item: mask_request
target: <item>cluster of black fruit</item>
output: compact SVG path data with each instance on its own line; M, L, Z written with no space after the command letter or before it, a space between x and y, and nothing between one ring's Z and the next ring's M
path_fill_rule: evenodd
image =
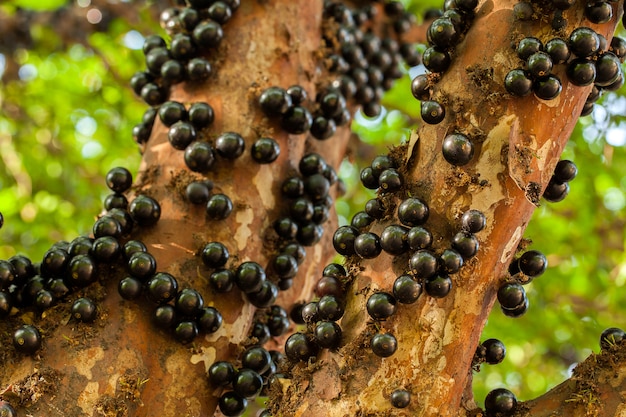
M561 81L557 76L551 73L555 64L566 64L566 73L570 82L577 86L585 86L593 83L596 88L588 100L582 115L589 114L593 106L593 102L599 98L602 90L615 90L623 85L624 79L620 64L624 59L625 48L624 41L615 37L607 51L607 40L592 29L585 27L581 27L572 31L567 41L560 38L553 38L544 44L536 37L526 37L519 42L516 49L517 56L524 61L523 67L512 70L506 75L504 84L507 91L513 95L523 97L533 92L539 99L550 100L556 98L562 89Z
M429 124L438 124L444 119L446 114L444 106L440 102L431 99L432 87L436 78L433 74L440 74L446 71L451 64L454 48L461 40L469 28L474 16L474 10L478 4L477 0L457 0L445 2L443 14L432 21L427 30L427 37L429 46L423 53L423 64L431 73L422 74L413 79L411 87L412 94L421 102L421 116L423 121Z
M240 416L246 409L249 400L263 394L263 389L270 384L273 378L277 377L277 366L284 359L279 351L268 351L259 345L254 345L245 350L240 357L238 367L227 361L217 361L210 366L208 372L208 378L213 386L225 389L232 388L232 390L226 391L221 394L218 402L220 410L225 416ZM260 416L269 416L269 412L265 411Z
M550 180L546 188L543 193L542 197L548 201L553 202L558 202L563 200L569 193L569 182L573 180L576 176L578 171L576 166L571 160L560 160L557 164Z
M509 266L509 272L511 276L511 280L500 286L497 293L497 297L501 307L502 312L507 316L516 318L521 316L526 312L529 305L529 301L523 286L533 280L534 278L543 274L548 264L546 257L540 252L533 249L522 254L519 258L515 258Z
M381 113L380 101L383 93L392 87L394 81L403 75L400 65L404 61L409 67L420 64L421 58L414 44L401 42L401 34L410 29L415 17L406 11L402 3L398 1L385 2L383 9L387 18L384 22L384 26L392 26L392 31L383 26L381 33L392 32L395 36L380 36L367 27L376 16L378 10L375 5L368 5L352 10L342 3L327 1L324 7L324 39L327 50L326 61L330 72L338 76L330 85L341 93L345 99L352 99L361 106L365 116L374 117ZM350 115L340 116L349 120Z
M146 103L152 106L161 104L167 99L169 86L187 80L196 82L205 80L211 75L212 69L210 62L205 58L197 55L212 53L219 45L223 37L223 25L231 18L232 14L239 6L239 0L227 0L214 2L202 1L188 1L190 7L168 9L162 13L161 20L172 36L169 46L162 37L155 35L147 37L143 47L146 62L147 70L138 72L131 78L131 85L136 94L140 96Z

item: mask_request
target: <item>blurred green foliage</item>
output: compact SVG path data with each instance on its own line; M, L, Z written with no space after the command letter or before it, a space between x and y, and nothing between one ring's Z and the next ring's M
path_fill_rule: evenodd
M16 49L11 57L19 66L18 79L3 80L0 92L0 210L5 216L5 225L1 231L0 260L22 252L38 260L53 242L88 232L107 192L103 177L113 166L125 166L135 173L141 160L131 136L132 125L139 122L145 107L126 86L133 72L144 67L141 53L128 47L138 35L127 21L118 18L110 22L108 31L92 33L83 43L62 49L53 27L35 26L30 28L36 47L30 50ZM497 302L481 339L494 337L504 341L508 355L502 364L495 366L483 365L473 380L479 405L490 389L506 386L522 400L536 397L565 379L574 364L599 348L598 337L605 327L626 327L625 290L626 280L626 258L624 254L626 213L626 89L617 93L606 95L591 117L582 117L562 157L576 161L580 173L572 184L569 198L558 204L542 203L524 235L533 241L532 247L548 255L550 266L546 273L527 286L530 303L529 311L522 318L510 319L500 313ZM345 224L375 194L359 185L359 170L368 165L373 156L407 140L418 119L419 103L410 95L410 76L406 76L384 97L385 115L375 121L359 117L353 127L363 141L352 161L343 163L340 174L347 186L347 194L336 203L341 223ZM0 13L11 13L14 5L37 4L39 8L55 7L58 1L17 0L0 5ZM418 17L429 7L440 7L440 0L405 1ZM143 18L144 24L158 32L157 23ZM7 56L0 56L0 64L7 61Z

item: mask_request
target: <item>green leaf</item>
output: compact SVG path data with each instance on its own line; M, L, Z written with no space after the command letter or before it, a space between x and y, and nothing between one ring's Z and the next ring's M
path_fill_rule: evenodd
M21 7L27 9L42 11L58 9L59 8L66 4L66 0L14 0L12 1L8 2L17 7Z

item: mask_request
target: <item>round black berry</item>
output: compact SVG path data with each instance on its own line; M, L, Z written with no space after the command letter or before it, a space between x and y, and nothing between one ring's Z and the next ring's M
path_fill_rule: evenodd
M367 300L366 306L368 313L373 319L378 320L385 319L392 316L396 310L396 300L391 294L384 292L373 293Z
M247 349L241 356L242 366L249 369L261 374L265 373L270 367L272 362L271 356L267 350L262 347L255 346Z
M174 335L175 339L184 344L192 342L198 334L198 329L197 324L193 321L189 321L185 320L178 322L174 328Z
M431 22L427 32L427 37L432 44L443 49L453 46L459 41L459 34L453 23L447 17L440 17Z
M207 267L214 268L219 268L225 265L229 258L229 252L225 245L219 242L211 242L205 245L201 253L201 257L203 262Z
M468 259L474 256L477 252L479 248L479 243L475 236L471 233L463 232L459 232L453 237L452 242L452 248L459 252L464 259Z
M342 301L336 297L332 295L324 295L317 303L317 309L318 319L335 321L340 319L343 315L345 310L344 305Z
M593 23L600 24L610 21L613 15L613 10L611 5L607 2L603 1L593 2L588 3L585 7L585 17Z
M236 393L245 398L251 398L255 397L260 393L263 386L263 379L258 373L250 369L243 369L236 373L233 383L233 388Z
M626 334L623 330L619 328L612 327L604 330L600 337L600 345L602 350L608 350L616 345L626 338Z
M176 312L173 306L169 304L165 304L157 307L154 312L152 318L154 325L159 328L165 330L169 330L173 328L177 323L177 317Z
M258 308L265 308L269 307L274 304L278 295L279 290L276 284L270 281L264 281L261 287L258 291L254 292L247 293L247 297L251 304Z
M497 388L488 393L485 399L485 411L489 414L501 413L508 414L512 413L515 409L517 405L517 400L514 394L509 390L502 388Z
M423 249L414 253L409 260L409 266L411 274L419 278L425 278L427 279L434 276L438 269L438 258L430 251Z
M567 62L570 57L570 51L567 42L562 39L558 38L553 38L546 43L545 48L545 52L549 54L554 64L559 64Z
M227 132L218 136L215 140L215 148L219 156L228 159L235 159L242 155L244 151L245 147L245 142L242 136L237 133L233 132Z
M156 271L157 264L156 263L156 259L150 254L146 252L136 252L130 256L127 265L129 273L134 277L140 280L144 281L153 275Z
M105 263L109 263L114 261L120 256L121 252L121 246L117 239L111 236L104 236L98 238L95 240L90 253L93 258L98 262Z
M42 341L40 333L37 328L31 325L22 325L14 332L13 337L13 344L16 350L21 353L28 354L34 354L41 346Z
M206 307L201 310L199 315L196 320L198 325L199 330L206 333L213 333L217 331L221 326L223 322L223 318L220 312L216 308L212 307Z
M185 194L186 199L191 203L196 205L205 204L208 202L210 195L210 190L206 182L202 181L193 181L186 187Z
M559 202L563 200L568 194L570 188L568 182L562 182L551 180L548 184L542 195L545 200L552 202Z
M392 392L390 397L390 401L393 407L398 408L406 408L410 404L411 396L410 392L406 390L402 389L397 389Z
M213 384L217 386L225 386L230 384L234 379L235 374L235 370L233 366L230 362L224 361L216 361L209 367L208 374L209 381Z
M431 85L427 74L422 74L417 76L412 80L411 87L411 91L414 97L419 100L427 100L430 98L431 90L430 92Z
M133 277L126 277L119 281L118 288L118 292L122 298L129 300L134 300L138 298L141 294L143 285L141 281Z
M264 164L270 163L276 160L280 154L280 148L278 144L274 139L268 138L261 138L254 142L251 148L251 153L252 157L255 161L259 163Z
M422 58L424 66L430 71L434 73L442 73L446 71L449 67L451 63L451 58L448 52L445 50L435 46L426 49L423 54Z
M315 339L315 343L319 346L323 348L334 349L338 347L341 341L342 331L339 325L333 321L321 321L317 323L314 331Z
M407 234L407 243L410 249L415 250L423 249L427 248L431 245L432 241L432 234L426 229L420 226L417 226L410 228Z
M427 294L435 298L441 298L446 296L450 291L452 287L452 281L449 276L445 275L439 275L427 279L424 285L424 288Z
M195 141L185 148L184 159L187 166L190 170L197 172L204 172L210 169L213 165L215 161L214 151L211 145L205 142Z
M398 207L398 218L402 224L409 226L417 226L426 222L429 215L429 209L425 202L418 198L414 197L411 197L404 200Z
M515 96L522 97L529 95L532 91L533 82L524 70L520 69L513 69L507 73L504 83L506 90L511 94Z
M175 301L175 308L178 313L183 316L192 317L198 316L204 306L204 302L203 298L199 292L193 289L185 288L179 292L176 296Z
M318 116L314 118L310 128L311 133L316 139L323 140L327 139L334 135L336 131L336 122L332 119L327 118L323 116Z
M245 411L247 407L247 399L242 397L238 394L234 392L226 392L220 396L218 403L220 411L226 416L230 417L234 417L241 416Z
M106 176L106 183L109 188L113 191L117 193L122 193L128 190L132 183L132 175L126 168L122 167L117 167L110 169Z
M178 289L178 282L173 276L168 273L163 272L159 272L147 281L146 286L148 298L155 303L161 304L171 300L177 295Z
M457 166L463 166L470 162L474 154L474 146L470 139L465 135L458 133L453 133L445 137L442 146L443 157L451 164Z
M427 100L421 102L421 116L424 122L431 124L438 124L444 119L445 115L445 109L439 102Z
M149 226L154 224L159 220L161 213L161 208L157 201L150 197L143 195L137 195L129 205L129 212L133 220L138 224L142 226Z
M383 231L380 238L380 245L383 250L393 255L400 255L404 253L408 250L407 236L408 228L398 225L388 225Z
M259 103L264 113L269 116L277 116L285 114L292 106L292 100L290 95L283 89L279 87L269 87L260 94Z
M525 290L520 284L516 283L506 283L499 288L497 295L498 300L502 308L511 310L516 308L525 303L526 298L527 299Z
M266 275L265 271L258 263L251 261L247 261L240 264L237 268L235 274L235 283L244 293L253 293L261 290L263 284L266 280Z
M492 338L486 340L481 344L485 349L485 361L489 364L497 364L501 363L504 359L506 355L506 349L504 345L500 340Z
M538 51L529 56L527 60L527 68L532 77L537 78L544 77L548 75L552 70L553 66L553 62L551 57L547 52Z
M393 288L393 295L397 301L403 304L411 304L417 301L422 291L422 287L420 283L415 280L412 276L408 275L402 275L397 277L394 283Z
M213 194L209 199L206 206L206 212L209 218L213 220L223 220L229 216L233 209L233 204L229 197L223 194Z
M526 37L521 40L518 45L516 51L519 58L525 61L533 54L542 50L543 46L542 42L538 39L534 37Z
M475 209L470 209L464 213L461 219L463 230L470 233L477 233L484 229L486 225L486 218L484 214L480 211Z
M582 58L578 58L571 61L567 66L566 70L568 78L574 85L581 86L585 86L593 83L596 77L596 66L593 61L586 59Z
M69 281L72 286L80 287L84 287L96 281L97 279L97 268L94 259L87 255L78 255L70 260L69 267L70 279Z
M285 353L290 360L295 361L306 361L310 358L316 355L318 350L316 345L308 339L306 335L297 331L289 337L285 343Z
M553 177L556 181L561 182L568 182L573 180L576 176L578 172L576 165L572 161L568 160L560 160L557 164L554 170Z
M209 274L209 283L213 289L217 292L222 293L229 292L233 288L234 284L234 274L231 270L227 269L219 269Z
M382 249L380 243L380 238L375 233L367 232L357 236L354 241L354 250L356 254L362 258L367 259L371 259L377 257L381 253Z
M547 259L541 252L535 250L531 250L524 253L518 260L519 268L524 274L530 277L535 277L541 275L546 269L548 264Z
M456 251L452 249L445 249L440 256L439 264L442 271L448 274L453 274L459 271L463 264L463 257Z
M281 120L281 125L284 130L291 134L302 134L307 132L311 127L313 120L311 113L306 108L299 106L293 106L284 114Z
M190 123L197 129L201 129L205 127L209 126L213 123L214 119L214 111L212 107L207 103L201 102L196 102L191 105L188 111L188 118Z
M614 54L610 52L606 52L599 57L595 62L596 71L595 84L600 87L605 87L610 85L616 81L622 73L620 59Z
M573 30L569 38L569 43L570 51L580 58L588 57L596 53L600 48L600 39L597 34L593 29L586 27L580 27Z
M223 30L220 24L212 20L208 20L198 24L194 29L192 35L193 39L197 45L203 48L210 48L217 47L221 41L223 37Z
M380 357L388 357L393 355L397 349L397 342L396 337L389 333L378 333L372 337L371 342L371 347L374 354Z
M335 232L333 236L333 246L336 251L342 255L347 256L355 254L355 250L354 245L356 238L359 234L358 230L351 226L340 226Z

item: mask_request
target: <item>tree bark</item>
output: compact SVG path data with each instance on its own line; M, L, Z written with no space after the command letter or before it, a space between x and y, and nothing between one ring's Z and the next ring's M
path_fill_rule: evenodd
M322 0L303 2L244 2L226 26L223 44L210 57L216 73L206 84L182 84L172 89L170 98L187 104L205 100L215 109L215 123L204 134L209 141L222 132L234 131L246 138L246 150L257 137L270 136L279 142L282 154L273 165L257 165L247 152L235 161L220 160L211 175L216 191L229 195L236 207L226 221L208 221L203 208L190 205L182 198L187 183L204 177L187 171L181 153L169 146L166 127L156 120L132 194L147 194L161 203L162 215L156 226L135 230L131 238L143 240L157 260L159 270L176 275L181 288L195 288L223 315L224 323L218 332L198 338L192 345L182 345L150 323L151 304L126 302L117 295L117 282L125 273L122 265L101 267L99 283L80 292L99 301L99 315L95 325L78 324L69 315L69 303L61 303L39 318L31 312L10 317L0 339L4 346L10 345L10 330L23 322L33 322L43 330L44 348L33 357L23 357L6 348L0 378L5 389L1 396L19 404L20 410L34 416L67 415L110 416L208 416L214 414L221 389L209 385L205 373L214 360L236 360L247 342L250 326L256 311L238 289L227 294L212 294L198 252L209 241L222 241L233 255L229 267L250 259L265 267L278 250L270 225L286 209L281 200L280 185L285 177L297 172L298 160L308 152L318 152L336 169L346 153L350 132L344 127L326 143L283 132L277 124L263 117L256 102L261 91L270 86L302 85L314 97L317 88L329 82L321 60ZM460 229L459 217L469 208L480 209L487 217L487 227L478 236L482 249L453 278L453 291L441 300L423 294L415 305L400 306L396 315L381 324L370 321L364 306L369 295L376 290L389 291L396 276L407 271L406 257L393 258L384 253L374 261L347 258L351 281L346 312L341 322L344 339L339 351L324 351L313 364L291 364L280 387L272 388L271 411L277 416L411 415L421 416L478 414L470 391L473 356L498 288L507 277L507 267L519 245L523 232L575 123L590 89L569 84L562 69L557 70L564 88L558 99L543 102L534 97L513 98L505 93L502 83L507 71L519 65L509 42L546 30L544 24L515 22L511 12L514 0L480 2L473 24L454 54L453 64L434 87L433 97L445 104L449 112L442 124L421 126L406 144L391 151L402 162L403 190L383 196L388 208L387 216L370 229L379 235L385 226L395 222L395 207L407 195L419 196L430 205L429 229L433 232L436 252L448 248L451 237ZM336 220L330 221L321 242L307 249L307 257L291 289L281 293L277 303L287 308L295 301L309 299L323 268L333 254L331 242ZM477 146L475 160L463 167L451 167L441 156L441 141L452 129L467 133ZM382 360L370 352L369 341L377 331L391 331L400 342L397 353ZM392 410L388 397L395 388L409 389L413 397L409 408ZM547 395L562 399L584 391L571 381ZM571 28L584 24L580 6L565 13ZM624 366L620 357L618 376L611 380L599 378L596 383L623 387ZM617 18L604 25L589 25L610 40ZM545 402L538 401L522 408L530 415L541 415ZM620 391L598 389L599 397L614 395ZM612 3L617 16L621 15L623 3ZM587 401L584 407L598 407L599 402Z

